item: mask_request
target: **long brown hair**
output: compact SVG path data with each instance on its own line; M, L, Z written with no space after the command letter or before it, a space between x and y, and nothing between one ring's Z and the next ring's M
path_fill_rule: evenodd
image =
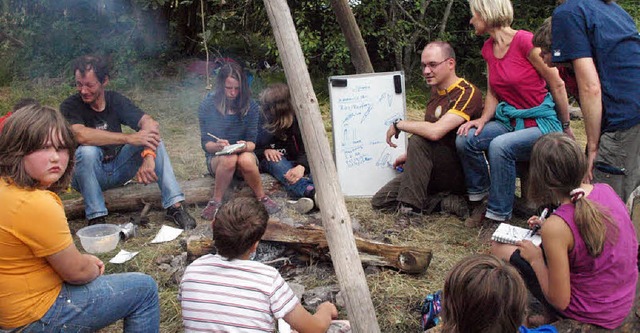
M543 136L536 141L531 155L529 177L529 198L537 204L554 204L564 200L570 199L570 192L574 189L579 188L583 178L587 171L587 164L586 157L576 142L568 136L562 133L552 133ZM609 229L612 233L610 237L614 237L618 227L613 223L607 210L599 204L588 199L585 196L575 201L574 220L591 256L596 257L600 255L607 240Z
M443 322L442 331L448 333L502 332L515 333L523 322L526 314L527 290L523 280L515 268L494 256L485 254L478 254L464 258L454 266L445 279L442 301L442 316Z
M288 86L283 83L276 83L266 87L260 95L260 99L262 110L267 121L264 127L268 132L272 133L277 137L282 136L284 131L290 128L293 124L295 117L294 109L291 103L290 92Z
M215 222L213 225L213 236L214 244L220 255L230 260L239 258L243 255L258 241L262 238L267 226L267 222L269 217L265 207L256 199L252 197L239 197L231 200L222 206L217 213Z
M7 119L6 124L0 135L0 176L22 188L31 189L39 189L39 182L31 177L24 168L23 157L43 148L46 142L50 141L58 149L67 149L69 154L69 162L66 170L60 179L47 188L52 191L57 192L67 188L72 176L74 161L73 157L75 152L76 142L69 126L61 113L50 107L33 104L21 108L20 112L16 113Z
M221 66L215 80L214 101L215 106L220 113L224 115L229 110L234 110L243 116L244 116L249 112L251 92L245 72L240 65L234 62L228 62ZM230 77L238 81L240 86L240 90L238 96L230 102L225 95L225 80Z

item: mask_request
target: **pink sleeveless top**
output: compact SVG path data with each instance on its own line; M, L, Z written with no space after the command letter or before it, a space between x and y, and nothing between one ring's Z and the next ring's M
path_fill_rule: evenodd
M634 228L624 204L610 186L605 184L594 184L594 188L587 198L607 209L618 229L618 233L609 239L613 241L606 242L602 254L595 258L589 255L585 244L573 219L575 208L574 204L563 204L554 213L562 218L570 228L574 239L574 247L569 253L570 278L571 294L569 306L562 312L566 317L582 322L593 324L609 329L617 328L629 313L633 305L638 276L637 257L638 245Z

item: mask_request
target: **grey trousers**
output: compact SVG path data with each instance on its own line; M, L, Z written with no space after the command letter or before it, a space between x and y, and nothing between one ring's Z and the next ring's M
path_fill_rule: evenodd
M373 208L392 211L397 209L400 204L408 205L421 210L426 213L430 213L442 197L438 194L443 192L464 195L466 191L463 171L454 145L449 146L440 141L431 141L414 134L409 139L407 150L407 160L404 166L404 171L398 175L384 186L373 196L371 203Z
M601 135L598 152L595 163L599 162L618 169L625 169L624 174L619 175L610 173L605 170L599 170L597 164L593 171L594 177L593 183L607 183L612 187L625 203L631 194L640 184L640 124L625 130L614 132L606 132Z

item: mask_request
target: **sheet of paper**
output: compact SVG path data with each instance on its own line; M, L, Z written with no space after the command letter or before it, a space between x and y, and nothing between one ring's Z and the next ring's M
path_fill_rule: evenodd
M156 236L155 237L151 242L152 243L159 243L168 242L173 240L179 236L183 231L183 229L176 228L165 225L163 225Z
M136 256L139 252L129 252L121 249L119 253L110 260L109 261L110 263L121 264L131 259Z

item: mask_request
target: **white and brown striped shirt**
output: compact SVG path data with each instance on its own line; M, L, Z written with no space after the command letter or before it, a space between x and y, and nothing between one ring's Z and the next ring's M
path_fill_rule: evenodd
M298 299L276 269L255 261L237 259L230 261L218 255L208 254L196 260L186 268L180 287L180 296L185 332L274 332L276 320L283 317L297 306Z

